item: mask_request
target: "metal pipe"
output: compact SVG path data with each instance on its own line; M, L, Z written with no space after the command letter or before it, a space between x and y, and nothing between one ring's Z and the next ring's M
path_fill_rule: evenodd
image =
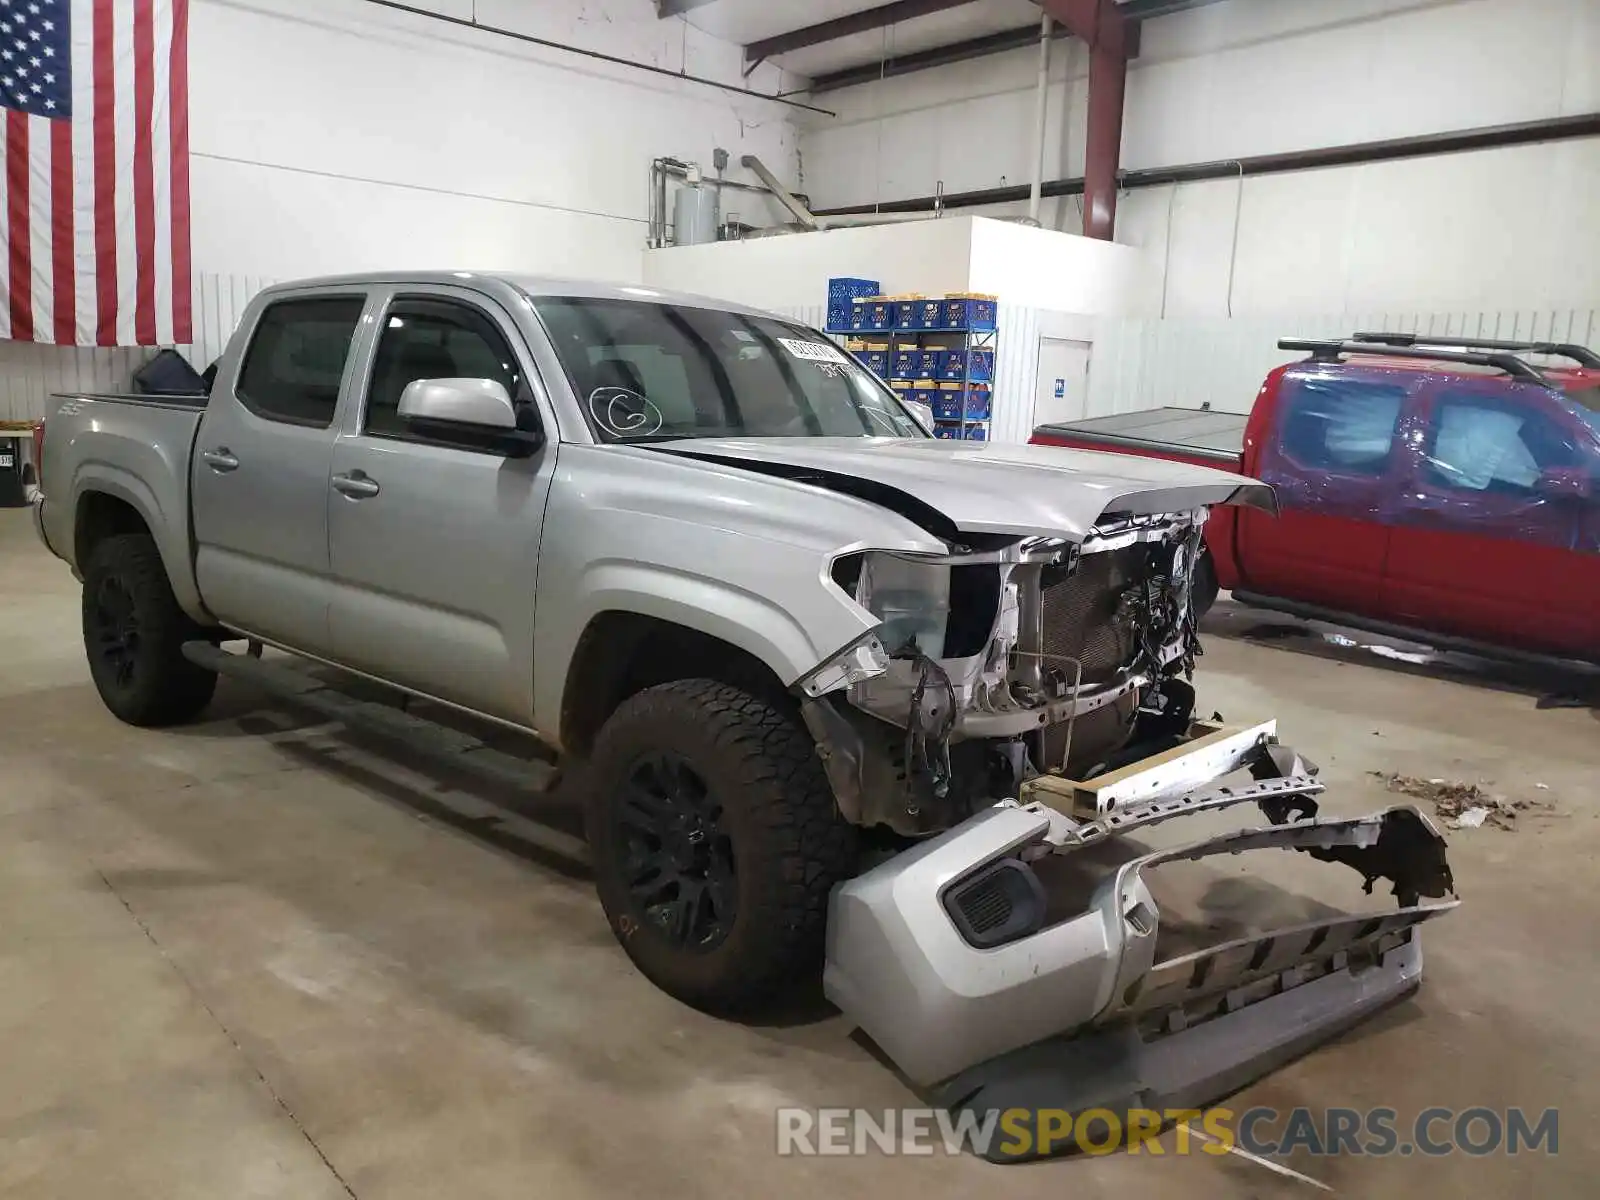
M1124 191L1167 185L1351 165L1600 136L1600 111L1586 114L1404 138L1217 161L1121 172L1117 182ZM909 213L1027 201L1027 186L1009 186L817 210L817 217L881 213ZM1082 176L1045 181L1040 192L1047 198L1083 194L1085 183Z
M504 28L480 23L473 19L457 17L393 0L364 0L377 6L481 32L509 38L517 41L686 82L801 109L832 117L835 112L802 102L648 63L624 58Z
M756 155L744 155L741 160L743 166L754 173L767 187L773 196L803 225L813 230L819 228L819 222L806 206L787 189Z
M760 184L753 184L723 178L702 180L707 185L722 188L729 188L767 195L771 194L770 189ZM686 177L690 165L679 160L667 158L656 160L663 163L666 173L681 178Z
M1036 157L1030 192L1029 217L1035 221L1039 219L1044 171L1046 125L1050 48L1053 20L1047 11L1042 17L1039 47L1039 61L1035 108L1034 141L1036 149Z

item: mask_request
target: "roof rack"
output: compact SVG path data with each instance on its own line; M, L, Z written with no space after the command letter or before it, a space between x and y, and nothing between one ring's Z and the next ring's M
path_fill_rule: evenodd
M1427 349L1387 343L1297 339L1279 340L1279 349L1310 353L1317 361L1336 361L1342 355L1360 355L1448 362L1496 368L1515 378L1546 387L1551 385L1541 372L1514 354L1506 352L1484 353Z
M1350 340L1402 347L1428 346L1533 353L1567 358L1586 368L1600 368L1600 355L1579 344L1548 342L1529 342L1462 337L1380 332L1356 332Z

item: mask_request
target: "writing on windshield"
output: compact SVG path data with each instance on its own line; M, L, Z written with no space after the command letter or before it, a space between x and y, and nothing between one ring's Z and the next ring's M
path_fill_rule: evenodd
M886 387L829 340L813 330L777 320L691 306L602 298L545 298L534 304L596 436L604 441L707 437L924 437L929 436Z

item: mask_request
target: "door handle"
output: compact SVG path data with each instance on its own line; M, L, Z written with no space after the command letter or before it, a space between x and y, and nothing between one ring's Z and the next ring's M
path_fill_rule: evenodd
M375 496L380 492L379 484L359 470L347 474L335 475L332 479L333 488L349 498L357 499Z
M240 465L239 459L233 455L225 445L215 449L202 451L201 456L202 460L215 471L219 473L226 473L236 470Z

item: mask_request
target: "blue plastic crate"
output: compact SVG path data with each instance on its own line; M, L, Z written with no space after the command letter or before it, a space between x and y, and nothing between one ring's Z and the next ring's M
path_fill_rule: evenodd
M936 399L932 405L936 419L945 420L987 420L991 412L991 400L987 391L941 390L936 393Z
M936 380L942 378L945 364L946 351L936 348L924 348L919 352L915 375L918 379L932 379Z
M827 310L827 319L826 328L830 331L839 331L851 329L852 313L853 305L847 300L830 300Z
M962 440L962 431L959 423L953 424L935 422L934 437L945 440Z
M923 327L918 322L921 317L921 301L896 301L891 303L893 326L896 330L917 330Z
M992 299L972 297L947 297L942 303L942 328L985 332L996 330L996 303Z
M916 347L900 347L891 354L891 370L894 378L912 380L922 378L919 369L921 351Z
M966 426L965 435L965 440L982 441L987 441L987 425L983 423L970 423Z
M994 351L987 349L974 348L966 350L954 349L947 352L938 377L945 380L959 381L988 382L993 377Z
M834 277L828 281L828 298L830 303L838 301L848 301L853 299L875 297L882 294L881 285L878 281L852 277Z

